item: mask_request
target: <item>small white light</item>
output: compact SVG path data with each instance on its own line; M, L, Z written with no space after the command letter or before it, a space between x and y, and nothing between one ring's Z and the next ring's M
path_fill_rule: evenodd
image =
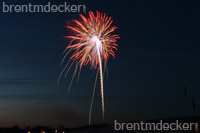
M101 42L95 34L94 36L91 37L93 38L91 38L93 42L95 42L97 47L99 47L97 48L101 47L102 43Z

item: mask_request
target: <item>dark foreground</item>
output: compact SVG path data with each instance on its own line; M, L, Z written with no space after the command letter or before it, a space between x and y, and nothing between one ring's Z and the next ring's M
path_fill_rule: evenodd
M122 130L120 126L116 126L116 124L107 124L89 125L80 127L72 128L67 128L63 126L58 127L60 128L54 128L41 126L31 127L33 128L27 127L22 129L17 126L18 125L11 127L13 128L1 127L0 129L0 133L116 133L125 133L129 132L140 133L149 133L147 132L156 133L163 133L161 132L168 133L200 133L200 117L189 117L185 118L178 118L166 119L162 119L163 123L175 123L178 119L178 122L183 123L194 123L196 124L192 126L192 130L169 130L146 130L145 128L145 131L140 129L141 130L127 130L126 125L124 125L124 129ZM157 119L159 120L154 120L144 121L144 123L159 123L161 119ZM130 122L126 122L126 124L129 123L140 123L140 121L134 121ZM121 121L120 124L122 123ZM113 130L116 129L118 130Z

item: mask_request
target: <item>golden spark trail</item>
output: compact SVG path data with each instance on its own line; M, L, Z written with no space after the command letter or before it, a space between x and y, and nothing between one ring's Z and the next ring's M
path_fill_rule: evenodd
M101 94L101 98L102 102L101 101L102 105L102 116L104 120L104 110L105 112L104 107L104 98L103 85L103 81L102 70L102 66L100 52L98 47L97 53L98 55L99 64L100 78Z
M95 94L96 84L98 76L98 71L97 71L94 85L93 92L91 100L90 108L89 113L89 126L91 123L91 119L92 109L94 97Z

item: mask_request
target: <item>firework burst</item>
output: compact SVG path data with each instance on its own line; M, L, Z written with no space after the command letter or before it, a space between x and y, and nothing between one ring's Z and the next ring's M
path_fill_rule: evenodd
M65 54L61 63L61 65L66 61L66 64L60 74L58 80L59 81L63 73L65 73L65 78L73 64L75 65L75 69L68 89L68 93L69 93L73 80L76 74L78 73L78 81L79 79L80 73L83 66L86 65L90 64L90 69L94 68L96 69L97 67L97 72L93 90L93 93L90 106L89 117L89 125L91 121L92 106L93 102L95 89L98 76L99 74L100 80L101 94L102 112L102 116L104 120L104 104L103 81L103 76L106 71L107 73L107 68L106 63L108 62L108 58L111 56L115 57L114 49L117 50L117 46L116 42L120 37L119 36L115 34L111 34L117 27L115 26L111 27L113 20L104 13L104 14L97 11L96 12L96 17L92 11L89 12L89 17L87 18L81 14L80 13L81 21L76 20L72 20L76 26L72 26L68 25L65 27L73 31L73 35L69 36L65 36L65 38L72 39L70 43L66 48L64 52L64 54ZM67 55L71 52L72 54L70 58L67 62L66 59Z

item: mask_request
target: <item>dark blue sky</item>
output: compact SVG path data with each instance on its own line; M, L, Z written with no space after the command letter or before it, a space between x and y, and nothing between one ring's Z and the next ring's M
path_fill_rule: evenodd
M200 17L199 2L179 1L174 0L168 1L135 0L131 2L127 0L119 1L114 1L103 0L99 1L85 0L79 0L75 1L69 0L68 4L86 4L88 10L104 12L113 17L114 23L112 24L120 27L114 32L120 35L121 39L118 41L119 49L116 53L116 59L109 58L108 66L109 76L104 78L105 108L105 122L113 122L114 119L124 121L176 117L195 116L200 115L199 99L200 61L200 48L199 29ZM90 100L95 76L95 70L90 70L89 67L84 67L80 79L79 83L74 82L69 95L67 95L67 89L72 73L65 79L62 78L60 84L56 84L57 79L62 67L58 66L63 56L62 52L68 44L68 41L62 37L71 33L65 29L66 21L79 18L78 13L3 13L1 5L0 20L0 115L0 125L10 126L16 124L23 126L28 125L50 125L54 126L63 125L74 126L87 124ZM98 86L94 103L92 123L101 123L101 113L100 90ZM33 4L46 4L49 0L42 1L4 0L9 4L27 4L30 2ZM189 83L188 96L184 98L184 85L186 81ZM192 97L195 96L196 110L192 111ZM62 4L64 0L59 2L51 1L56 4Z

